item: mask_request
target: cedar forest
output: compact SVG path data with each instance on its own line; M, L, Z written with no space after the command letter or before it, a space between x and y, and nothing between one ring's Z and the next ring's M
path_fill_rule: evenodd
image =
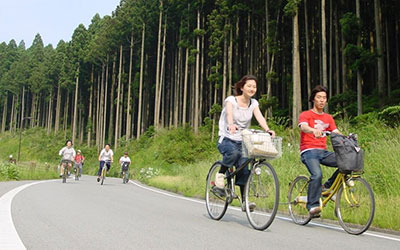
M171 128L189 124L196 134L199 127L206 122L215 127L223 100L232 93L231 86L245 74L253 74L259 78L257 97L266 116L282 117L288 127L296 125L299 113L309 107L308 94L314 85L321 84L329 87L329 112L338 117L353 117L399 104L400 98L400 0L357 0L351 1L337 0L251 0L122 0L110 16L94 15L89 26L79 25L74 31L70 42L61 40L57 45L44 45L39 33L28 49L23 40L18 43L14 40L0 43L0 132L10 131L14 132L21 128L44 127L48 133L66 132L76 143L95 145L100 149L106 143L112 143L115 149L122 140L138 138L150 127L161 128Z

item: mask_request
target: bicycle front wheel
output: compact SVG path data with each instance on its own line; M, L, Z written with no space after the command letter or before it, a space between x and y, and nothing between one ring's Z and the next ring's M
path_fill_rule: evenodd
M371 224L373 220L374 215L375 207L374 195L371 188L367 182L360 177L348 179L345 184L341 186L338 192L336 202L336 212L339 222L345 231L351 234L357 235L361 234L367 230Z
M106 175L107 171L107 167L105 166L104 165L102 169L101 180L101 185L103 185Z
M62 178L62 182L65 183L66 183L66 181L68 173L68 166L64 166L64 169Z
M215 184L216 176L220 171L222 166L220 162L215 162L209 171L206 181L206 194L205 192L206 200L206 205L207 211L210 217L215 220L220 220L224 215L227 209L228 205L228 197L226 193L225 189L219 189ZM227 182L225 178L225 187L227 186Z
M293 221L297 224L301 225L305 225L309 223L311 219L307 207L306 208L307 202L307 197L309 181L309 178L305 176L297 176L291 184L289 188L288 198L289 204L288 203L289 212Z
M251 172L245 187L245 197L246 215L252 227L258 230L264 230L270 226L276 215L279 203L279 182L274 168L268 162L264 162L258 164L252 168Z

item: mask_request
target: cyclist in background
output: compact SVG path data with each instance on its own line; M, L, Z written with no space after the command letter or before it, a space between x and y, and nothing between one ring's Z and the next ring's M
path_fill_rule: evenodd
M322 179L321 164L331 167L337 167L336 157L334 152L327 151L325 131L327 131L341 134L337 128L334 120L332 116L324 112L324 107L326 106L328 98L328 89L318 84L311 92L309 101L313 103L313 108L310 110L302 112L299 117L299 123L298 125L301 131L300 146L301 156L301 160L306 166L311 175L308 189L307 202L307 208L312 217L317 216L321 211L320 204L319 202L322 190L328 189L333 183L338 173L337 169L328 180L328 181L321 185Z
M79 177L81 177L82 169L84 163L85 157L82 155L81 150L77 150L77 153L75 157L75 168L79 168L80 172L79 173Z
M109 171L111 166L111 162L113 162L113 152L110 147L110 144L106 144L104 148L100 153L98 158L99 162L99 166L97 182L101 181L100 180L101 172L105 164L107 168L107 171Z
M123 171L124 165L125 164L127 164L127 173L129 177L129 166L131 162L131 160L129 156L128 157L128 152L124 152L124 154L119 160L120 165L121 163L121 176Z
M62 156L61 162L60 173L60 178L61 176L62 178L64 170L66 164L69 170L70 170L74 161L74 160L76 153L73 147L72 146L72 142L71 140L67 140L65 145L67 145L64 147L59 151L59 155Z
M238 169L248 158L242 156L242 141L241 130L245 129L250 127L252 118L254 116L262 128L273 136L275 136L275 132L269 129L268 125L259 108L258 100L251 98L256 94L257 88L257 77L250 75L246 75L234 85L234 96L227 97L224 101L224 107L221 114L219 122L219 136L217 148L223 157L222 163L223 165L216 177L217 177L216 186L219 188L223 188L223 183L218 185L218 179L223 180L227 169L234 166ZM239 186L242 198L242 211L245 211L244 200L244 191L246 183L250 173L248 167L244 167L237 175L235 184ZM249 208L254 209L256 205L251 203Z

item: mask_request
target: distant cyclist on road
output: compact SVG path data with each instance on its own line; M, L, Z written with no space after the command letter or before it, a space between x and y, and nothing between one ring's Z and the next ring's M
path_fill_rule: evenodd
M111 162L113 162L113 152L110 148L110 144L106 144L104 149L100 152L98 159L100 163L98 173L97 183L98 181L99 183L102 169L104 166L105 164L107 167L107 171L109 171L111 166Z
M129 156L128 157L128 152L124 152L124 154L119 160L119 162L121 166L121 176L123 171L124 165L125 165L128 166L126 167L128 176L129 176L129 166L131 162L131 160Z
M60 177L64 176L63 175L64 169L67 164L68 169L70 170L74 161L74 159L76 155L76 153L73 147L72 146L72 142L71 140L67 140L65 145L67 145L59 151L59 155L62 156L61 162L60 173Z
M75 157L75 168L79 168L80 172L79 173L79 177L81 177L82 169L84 163L85 157L82 155L81 150L77 150L77 153Z

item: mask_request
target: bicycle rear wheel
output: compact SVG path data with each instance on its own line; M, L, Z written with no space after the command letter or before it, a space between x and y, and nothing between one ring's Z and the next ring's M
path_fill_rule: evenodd
M351 234L357 235L361 234L367 230L371 224L373 220L374 215L375 207L374 195L371 188L367 182L360 177L352 178L346 181L345 187L342 185L339 190L337 195L336 204L336 212L339 222L345 231Z
M77 166L75 173L75 180L79 180L80 170L79 166L78 168Z
M252 168L251 172L245 187L245 197L246 215L252 227L258 230L264 230L270 226L276 215L279 203L279 183L278 178L274 169L269 163L265 162L258 164ZM255 209L250 209L250 205L255 205Z
M206 205L207 211L210 217L215 220L220 220L224 215L227 209L228 205L228 197L225 190L220 189L215 186L216 175L220 170L222 166L220 162L216 162L211 167L207 176L206 183L206 194L205 192L206 200ZM225 187L227 186L227 182L225 178Z
M101 174L101 185L103 185L106 175L107 171L107 167L105 166L103 166Z
M305 176L297 176L290 186L288 196L289 205L288 206L291 217L293 221L297 224L301 225L305 225L309 223L311 219L307 207L306 208L307 202L307 195L309 182L309 178Z
M62 179L62 183L66 183L66 181L68 173L68 166L64 166L64 169Z

